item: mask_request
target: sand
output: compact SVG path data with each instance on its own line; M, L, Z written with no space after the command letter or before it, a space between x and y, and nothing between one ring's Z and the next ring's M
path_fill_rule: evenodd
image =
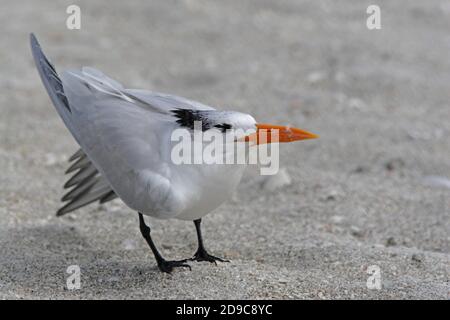
M450 120L450 74L449 51L450 7L446 1L377 1L381 8L382 30L369 31L366 27L366 8L371 3L364 1L137 1L132 4L122 1L76 1L82 9L81 31L65 28L67 1L13 1L1 9L0 64L0 299L132 299L136 298L153 299L267 299L450 299ZM100 69L127 86L177 94L221 108L251 113L258 121L296 125L321 135L321 139L281 146L282 177L260 177L256 167L250 167L233 198L203 219L206 246L212 253L232 260L227 264L192 263L192 270L177 270L170 275L160 273L138 227L137 214L117 200L102 206L94 204L61 218L54 217L62 195L68 158L78 147L53 108L34 67L28 44L28 34L33 31L58 70L89 65ZM156 242L167 258L178 259L190 257L196 249L195 226L189 222L148 219ZM68 266L79 265L81 289L69 290L66 283ZM371 266L379 269L380 290L367 285Z

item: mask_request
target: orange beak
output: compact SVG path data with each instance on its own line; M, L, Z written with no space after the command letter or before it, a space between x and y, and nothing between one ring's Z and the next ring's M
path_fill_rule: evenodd
M282 142L291 142L300 140L313 139L318 138L319 136L301 129L287 126L283 126L268 124L257 124L257 131L254 133L244 137L245 141L253 141L257 144L271 143Z

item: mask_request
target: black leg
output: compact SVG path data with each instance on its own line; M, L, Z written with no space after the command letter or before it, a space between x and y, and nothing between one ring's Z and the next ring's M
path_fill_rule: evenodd
M173 271L173 268L178 267L185 267L191 269L189 265L185 263L187 260L175 261L168 261L163 258L159 252L154 244L150 235L150 229L145 223L143 215L140 212L139 215L140 230L142 235L145 239L150 247L154 255L158 265L159 269L163 272L169 273Z
M206 261L214 263L217 261L225 262L229 262L229 260L222 259L209 254L206 250L204 246L203 241L201 230L201 219L196 219L198 220L194 220L194 222L196 229L198 241L198 248L194 256L191 260L198 261Z

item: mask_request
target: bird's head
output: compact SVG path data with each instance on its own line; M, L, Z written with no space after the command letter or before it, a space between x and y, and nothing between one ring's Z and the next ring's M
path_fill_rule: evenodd
M230 134L234 136L234 141L252 142L255 144L260 144L280 142L290 142L302 140L318 138L318 136L305 130L288 126L275 125L264 123L258 123L251 115L239 112L233 111L203 110L181 109L172 110L173 115L177 118L176 122L183 128L196 129L196 126L204 132L212 130L218 132L229 135Z
M235 135L236 141L247 141L256 144L260 144L280 142L284 143L302 140L318 138L317 135L301 129L289 126L283 126L257 122L251 115L243 113L231 111L216 111L213 117L210 118L211 122L210 126L225 133L229 130Z

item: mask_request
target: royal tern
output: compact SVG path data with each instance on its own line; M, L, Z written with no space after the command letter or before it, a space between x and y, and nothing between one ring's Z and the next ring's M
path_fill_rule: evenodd
M202 121L201 131L212 131L225 135L233 129L253 130L257 134L262 130L278 130L280 143L315 138L317 136L301 129L256 123L255 119L247 114L231 111L219 111L209 106L177 96L125 88L119 83L95 69L84 67L80 70L63 71L60 77L54 67L44 55L36 38L32 33L30 37L32 54L42 81L59 115L81 148L69 159L72 163L66 173L76 172L63 187L72 189L61 199L68 202L56 213L60 216L96 201L103 203L118 197L129 207L138 213L141 232L155 256L159 270L170 273L175 267L190 267L186 262L190 260L215 262L224 260L209 254L204 247L201 231L201 218L221 204L230 197L241 179L245 165L202 164L192 165L175 165L171 159L170 134L177 128L193 129L195 120ZM178 261L169 261L163 258L152 241L149 228L145 223L143 214L163 219L173 218L194 221L198 240L198 249L192 258ZM248 143L250 134L242 139L235 139L232 143Z

